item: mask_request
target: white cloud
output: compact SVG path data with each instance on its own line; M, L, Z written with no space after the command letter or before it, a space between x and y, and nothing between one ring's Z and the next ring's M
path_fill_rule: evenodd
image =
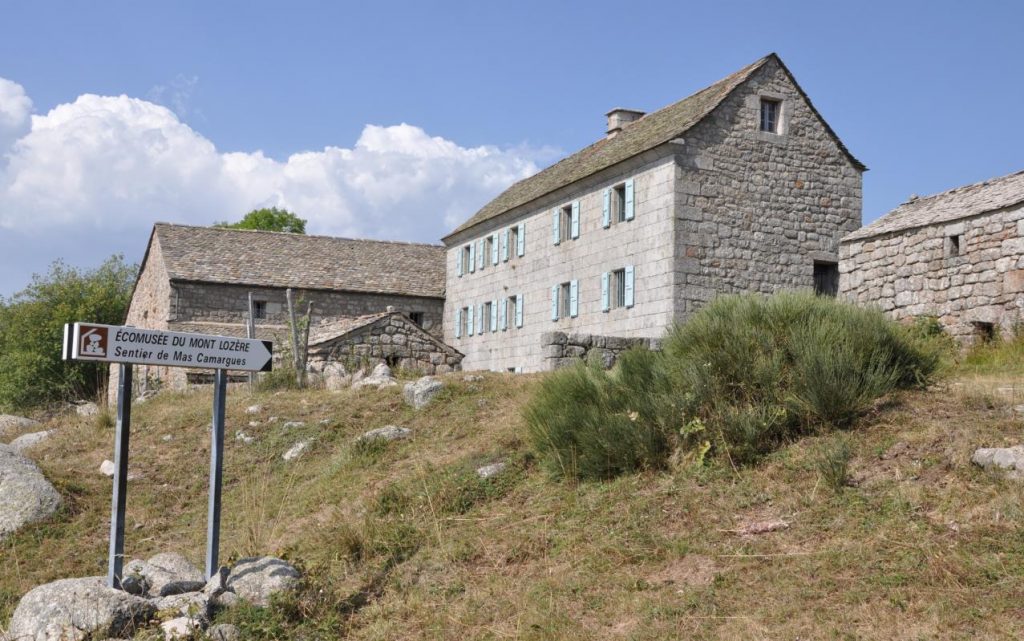
M282 163L257 151L225 153L183 122L168 108L136 98L86 95L28 119L32 103L18 85L0 79L0 144L5 130L16 139L8 142L9 164L0 168L0 229L30 234L56 226L100 232L146 230L157 220L202 224L240 218L247 210L262 206L284 206L309 220L309 232L364 237L435 241L511 183L537 171L536 161L550 159L552 151L528 148L464 147L407 124L386 127L367 125L352 148L327 146L322 150L294 154Z

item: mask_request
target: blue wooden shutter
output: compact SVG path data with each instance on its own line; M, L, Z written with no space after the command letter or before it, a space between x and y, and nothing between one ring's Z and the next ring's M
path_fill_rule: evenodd
M517 255L520 257L524 256L525 250L525 231L526 227L525 222L519 224L517 238Z
M570 317L578 317L578 284L579 280L572 280L570 283L570 290L569 313Z
M498 329L498 300L496 299L492 301L491 307L490 330L492 332L496 332Z
M601 297L602 311L607 312L610 310L610 274L606 272L601 275Z
M477 327L477 333L481 335L485 333L486 327L486 320L484 310L484 304L480 303L478 308Z
M611 192L612 188L609 187L604 190L603 195L603 207L602 224L604 228L609 228L611 224Z
M460 278L463 274L463 248L459 247L457 251L456 261L457 265L457 274Z
M473 336L475 327L474 322L474 307L471 303L466 309L466 322L467 336Z
M505 228L502 233L501 244L501 260L506 263L509 259L510 228Z
M551 321L557 321L559 317L559 295L560 285L554 285L551 289Z
M492 265L498 265L499 261L499 237L498 233L494 233L491 238L492 246L492 255L491 257Z
M521 294L516 295L515 312L515 326L519 328L523 327L523 316L524 312L523 307L523 295Z
M552 209L552 239L554 245L560 245L560 220L561 214L559 208Z
M508 322L507 307L508 299L503 297L500 301L500 310L499 314L500 320L500 328L503 332L508 329Z
M468 271L472 273L475 271L476 259L475 243L471 243L468 245L469 249L469 262Z
M460 338L462 330L462 309L460 308L456 310L455 321L455 330L454 334L456 338Z
M477 267L482 270L485 266L486 262L485 249L485 243L483 238L478 241L478 246L477 257L478 263Z
M634 306L634 266L629 265L625 267L625 288L624 296L625 300L624 303L627 308Z
M579 201L573 201L571 209L571 239L577 239L580 234L580 205Z
M626 180L625 185L625 214L624 216L625 220L634 220L634 180L631 178Z

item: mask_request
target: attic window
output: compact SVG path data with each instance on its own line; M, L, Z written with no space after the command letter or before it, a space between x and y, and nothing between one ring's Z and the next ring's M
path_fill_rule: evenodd
M765 98L761 98L760 103L760 131L776 134L779 134L779 129L781 106L781 101L775 99Z

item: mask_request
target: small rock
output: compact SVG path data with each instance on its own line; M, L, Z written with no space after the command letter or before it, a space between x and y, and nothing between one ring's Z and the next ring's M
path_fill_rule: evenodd
M156 606L148 600L109 588L102 577L76 579L64 579L36 587L23 597L12 615L7 633L11 639L38 641L79 641L86 638L128 637L156 614Z
M290 461L295 459L302 455L312 444L312 439L308 439L299 442L294 445L286 452L281 457L286 461Z
M202 590L206 583L202 572L181 555L176 553L162 553L151 557L148 561L133 560L125 565L124 574L132 574L144 577L150 586L148 591L151 596L158 597L164 597Z
M256 414L260 414L263 410L263 406L256 404L258 405L252 405L246 408L246 413L251 415Z
M29 433L21 436L13 440L9 445L11 449L18 453L24 453L27 449L31 448L48 439L56 430L48 430L46 431Z
M4 414L0 416L0 437L4 437L7 433L33 427L40 425L37 421L24 417Z
M249 427L252 428L258 427L261 424L257 421L249 421L248 424Z
M971 459L973 463L985 469L991 469L995 468L1007 471L1007 477L1016 479L1024 477L1024 446L1019 445L1007 448L980 448L975 451Z
M217 608L229 609L234 607L239 604L240 599L236 593L232 591L225 591L220 594L210 599L210 603Z
M211 612L209 601L206 595L201 592L189 592L158 598L154 600L159 612L190 618L204 625L208 623Z
M227 587L242 599L260 607L266 607L274 594L295 589L301 576L295 568L283 560L272 557L261 557L259 558L246 558L238 561L228 576Z
M89 417L97 415L99 412L99 408L97 404L93 402L80 402L76 403L75 410L77 415L83 417Z
M404 386L403 395L406 403L412 406L416 409L421 409L427 405L444 388L444 384L439 380L430 376L424 376L416 381L408 383Z
M470 382L470 383L483 381L484 377L480 375L469 374L464 376L463 379L466 382Z
M275 416L273 416L268 418L268 423L273 423L279 420L279 417Z
M243 431L236 430L235 435L235 440L248 444L254 443L255 439L256 438Z
M394 377L390 368L384 363L379 363L373 370L369 376L353 383L352 388L373 387L381 388L388 387L397 386L397 382Z
M113 477L115 473L116 469L114 462L109 460L104 460L101 464L99 469L100 473L108 477Z
M492 464L486 465L481 467L476 470L478 477L482 479L488 479L498 475L506 469L507 465L505 462L497 462Z
M163 632L165 640L168 641L175 639L186 639L190 638L203 627L194 619L187 617L177 617L161 623L161 629Z
M323 369L322 376L325 389L332 391L338 391L347 387L352 383L352 376L348 374L344 365L339 362L334 361L327 364Z
M317 423L322 426L330 424L331 420L329 419L322 419Z
M283 424L283 428L288 429L300 427L304 427L305 423L301 421L288 421Z
M241 632L239 628L231 624L218 624L211 627L207 632L207 637L213 641L241 641Z
M408 439L411 435L411 430L393 425L389 425L384 427L368 431L358 438L357 442L365 443L379 441L387 442L397 440Z
M142 596L148 593L150 585L145 578L137 574L126 574L122 576L121 583L121 589L131 595Z
M173 440L173 436L169 434L162 436L161 440L164 442L169 442Z
M775 531L788 528L790 524L784 520L773 520L759 521L748 523L736 531L738 534L746 536L769 533Z

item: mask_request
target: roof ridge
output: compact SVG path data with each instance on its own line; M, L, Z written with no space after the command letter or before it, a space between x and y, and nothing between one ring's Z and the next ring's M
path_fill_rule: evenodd
M378 243L399 245L433 247L438 248L443 246L442 244L395 240L387 240L367 238L355 238L340 236L333 236L322 234L311 234L252 229L243 229L213 226L195 225L162 221L154 222L154 229L158 226L208 230L220 232L239 233L250 233L274 235L289 237L323 239L356 242Z
M999 182L1019 175L1024 174L1024 169L1013 172L996 177L992 177L964 185L961 185L938 192L924 196L919 196L914 199L905 201L898 206L897 209L903 205L920 203L929 200L974 188L987 186L993 183Z

